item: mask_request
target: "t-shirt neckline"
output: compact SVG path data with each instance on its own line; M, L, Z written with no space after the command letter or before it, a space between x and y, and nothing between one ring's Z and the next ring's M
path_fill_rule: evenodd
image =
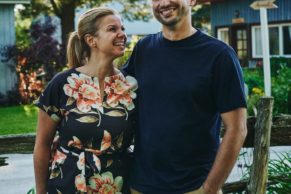
M175 40L173 41L168 39L164 37L162 31L157 35L159 35L159 39L161 43L167 46L174 47L187 46L188 44L193 45L193 41L199 40L197 39L203 34L199 29L195 29L198 30L193 34L187 37L180 40Z

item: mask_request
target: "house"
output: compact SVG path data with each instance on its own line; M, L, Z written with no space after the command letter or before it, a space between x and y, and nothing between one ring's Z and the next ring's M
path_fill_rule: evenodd
M0 48L1 50L8 46L13 45L15 45L16 37L15 33L14 14L14 8L16 4L23 4L30 3L30 0L0 0ZM6 95L6 93L14 88L17 80L14 68L12 68L13 64L7 63L8 62L3 62L1 56L0 57L0 98L2 94L3 95Z
M200 0L200 2L211 2L211 25L212 33L214 36L232 46L237 53L242 65L245 66L253 67L260 63L262 59L261 33L260 24L260 10L254 10L249 6L256 0ZM275 9L267 9L268 19L269 33L270 53L271 57L278 57L278 56L291 58L291 0L278 0L274 2L279 7Z

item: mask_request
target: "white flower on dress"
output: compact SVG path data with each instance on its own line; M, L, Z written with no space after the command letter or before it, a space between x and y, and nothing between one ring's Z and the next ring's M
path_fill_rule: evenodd
M76 100L76 104L78 109L83 112L89 112L92 108L96 108L103 112L101 95L100 94L100 90L99 85L98 78L92 78L83 74L78 75L74 73L73 73L67 78L68 84L65 84L63 88L66 95L75 99Z
M136 93L134 91L138 88L136 79L130 76L125 77L121 75L116 75L114 76L105 78L105 88L104 90L107 95L106 103L111 107L116 107L119 103L125 106L127 110L131 110L135 107L133 101L136 97Z
M77 164L78 169L81 170L83 176L85 173L85 153L83 152L81 152L79 156L79 158Z
M79 174L75 177L75 185L78 191L85 192L87 192L86 180L84 176L85 175Z
M115 177L117 178L113 178L113 176L111 172L105 172L100 175L101 174L96 174L93 176L89 178L89 182L88 191L94 194L122 194L121 191L123 184L123 178L120 176Z

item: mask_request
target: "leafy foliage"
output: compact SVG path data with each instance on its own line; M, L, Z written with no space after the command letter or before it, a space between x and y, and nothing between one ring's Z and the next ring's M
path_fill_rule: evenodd
M21 102L25 104L30 103L38 97L42 90L43 82L50 80L54 76L55 72L60 71L64 67L65 63L63 50L61 46L52 36L55 30L55 27L52 22L51 17L45 17L44 22L40 21L32 23L31 28L29 35L29 42L27 47L16 45L8 47L4 53L4 56L8 62L8 60L16 60L16 70L18 77L19 81L18 90L20 94L21 98Z
M277 76L273 77L272 80L272 95L274 98L274 111L273 109L274 114L285 113L291 114L291 68L287 68L289 67L283 65L280 69L277 70Z
M25 9L20 10L20 14L25 18L34 18L40 14L49 15L54 15L60 18L61 22L62 39L62 43L66 44L67 35L74 30L74 22L75 8L85 5L88 7L100 6L108 2L116 2L122 5L123 9L121 13L124 17L130 20L143 20L148 21L151 17L147 0L45 0L45 2L42 0L31 0L31 4L25 5Z
M275 116L282 113L287 114L291 114L291 60L284 58L271 58L271 73L272 95L274 98L274 108L273 112ZM251 69L248 68L244 69L243 68L245 81L248 86L250 92L248 98L248 111L249 115L256 115L254 110L257 104L259 97L265 95L261 92L258 92L259 90L262 91L264 90L264 86L263 69L259 68Z
M268 169L269 173L269 179L270 183L268 187L268 192L266 193L275 194L289 194L291 191L291 152L289 152L278 155L278 159L272 160L269 161Z
M210 31L210 13L211 9L210 4L201 4L203 5L199 5L195 7L194 7L192 15L192 25L195 27L206 30L206 31Z
M267 194L289 194L291 190L291 172L290 168L291 164L291 151L286 151L288 152L277 153L276 155L276 159L270 159L268 163L268 173ZM249 149L243 148L246 150L241 153L239 161L240 161L241 174L242 176L241 180L247 181L251 177L249 177L252 165L252 155L253 151ZM242 192L234 192L237 194L242 194L246 192L244 191Z
M150 8L147 0L130 0L126 1L122 0L118 0L118 1L121 5L122 3L123 9L121 12L122 16L126 19L130 21L138 20L149 21L152 17Z

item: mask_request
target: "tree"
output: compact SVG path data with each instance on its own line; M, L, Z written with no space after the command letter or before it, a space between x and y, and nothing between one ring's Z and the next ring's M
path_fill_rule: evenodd
M121 13L125 16L124 17L130 20L137 20L135 19L147 20L151 17L149 12L147 0L44 0L31 0L31 4L25 5L25 9L21 10L21 14L25 17L35 17L41 13L47 15L51 15L51 14L55 15L60 18L62 36L61 37L62 43L65 44L67 40L67 35L74 30L74 25L75 9L80 6L84 5L88 5L91 7L95 6L99 6L105 3L110 2L117 2L121 4L124 8Z
M203 29L207 31L210 31L210 4L203 4L195 6L192 15L192 25L195 27Z
M28 42L26 46L20 45L13 45L5 47L5 49L1 50L1 56L3 57L3 61L7 62L11 60L15 61L16 65L15 68L18 78L18 91L20 95L20 101L25 104L30 103L37 98L40 94L43 86L47 81L51 80L55 73L61 71L64 66L64 56L63 50L59 42L55 40L52 36L55 31L56 27L53 23L50 17L45 17L44 21L37 21L32 23L28 35Z

